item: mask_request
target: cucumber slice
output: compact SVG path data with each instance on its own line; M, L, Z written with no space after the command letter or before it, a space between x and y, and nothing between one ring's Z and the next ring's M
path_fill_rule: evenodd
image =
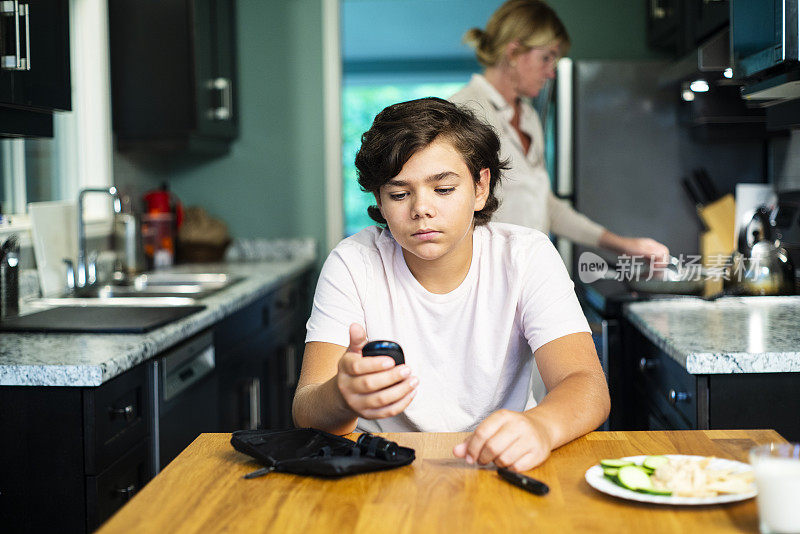
M643 490L649 490L653 489L653 485L647 472L639 466L633 465L620 467L617 475L620 485L628 489L636 491Z
M605 467L603 470L604 475L608 477L616 477L618 474L619 468Z
M646 468L650 469L654 471L659 467L667 463L670 460L664 456L648 456L643 462L642 466Z
M664 490L653 488L651 489L644 489L638 490L638 491L652 495L661 496L671 496L672 492L669 490Z
M605 468L619 468L625 466L629 466L636 465L632 461L616 459L603 459L600 461L600 465Z

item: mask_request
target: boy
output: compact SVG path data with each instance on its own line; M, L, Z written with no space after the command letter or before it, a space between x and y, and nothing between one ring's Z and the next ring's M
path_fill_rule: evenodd
M551 450L599 426L609 412L608 392L587 324L562 261L544 233L518 226L488 222L499 204L493 194L504 165L499 159L499 140L493 131L468 111L435 97L391 105L377 115L371 128L362 137L362 146L356 158L360 186L375 195L376 205L369 208L370 216L385 228L371 227L342 241L327 258L317 286L300 379L292 408L296 425L320 428L333 433L419 431L474 431L466 441L454 447L454 454L470 463L491 463L523 472L545 461ZM395 367L390 357L361 357L366 338L396 340L404 350L406 363ZM530 387L533 360L549 392L537 406Z

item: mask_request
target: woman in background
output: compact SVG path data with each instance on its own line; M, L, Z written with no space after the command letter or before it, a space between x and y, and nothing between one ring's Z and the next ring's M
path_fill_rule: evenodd
M571 43L564 26L552 8L540 0L507 0L491 17L485 30L471 28L463 39L475 48L477 59L485 68L483 74L474 74L469 84L449 99L453 102L467 106L495 129L501 141L501 154L509 163L499 195L501 204L493 220L530 227L546 233L551 232L579 244L607 249L616 253L643 257L649 260L665 260L669 252L666 246L650 238L620 236L608 230L576 211L566 202L555 197L552 193L544 159L544 135L540 120L528 100L538 95L548 80L554 78L557 60L566 53Z

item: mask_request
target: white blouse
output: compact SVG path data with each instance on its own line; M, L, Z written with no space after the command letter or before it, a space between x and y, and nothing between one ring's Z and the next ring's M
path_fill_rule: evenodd
M511 124L514 113L513 107L505 101L501 94L481 74L474 74L469 84L449 99L453 102L467 107L493 128L501 140L501 158L510 160L510 168L503 173L501 184L495 192L501 203L491 220L516 224L536 229L546 233L551 232L577 243L596 247L605 228L574 210L566 201L557 198L552 192L544 158L544 135L540 120L536 112L526 100L522 101L519 128L531 137L531 145L526 155L519 135Z

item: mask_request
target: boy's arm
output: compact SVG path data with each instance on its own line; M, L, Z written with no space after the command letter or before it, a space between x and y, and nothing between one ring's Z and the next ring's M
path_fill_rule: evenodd
M536 351L535 358L548 393L539 405L523 413L507 410L498 410L485 419L465 442L456 446L454 454L482 464L493 462L499 466L510 467L518 471L528 470L543 462L554 449L597 428L607 418L610 408L610 403L607 386L590 333L576 333L564 336L545 344Z
M351 432L356 428L357 416L346 404L336 384L337 366L346 348L336 344L320 342L308 342L305 348L301 373L294 399L292 409L294 422L297 427L312 427L324 430L334 434L343 435Z
M317 428L339 435L350 433L355 429L358 417L369 419L379 419L393 416L402 412L415 397L418 380L406 364L396 365L390 356L362 357L361 350L366 343L366 334L360 325L352 324L349 329L350 344L346 348L336 344L321 342L310 342L306 345L300 377L293 404L293 418L296 426Z

